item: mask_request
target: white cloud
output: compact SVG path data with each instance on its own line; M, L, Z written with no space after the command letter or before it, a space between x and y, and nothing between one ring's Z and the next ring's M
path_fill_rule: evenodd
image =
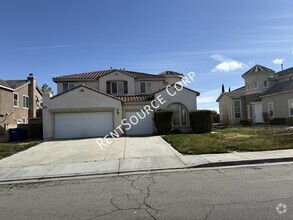
M283 64L284 59L282 58L278 59L273 60L273 63L277 65Z
M240 69L241 69L246 66L245 65L239 61L233 60L229 58L219 54L214 54L210 56L213 59L221 63L215 66L212 70L212 72L227 72L234 71Z
M227 72L234 71L240 69L242 69L245 65L242 63L238 61L232 60L228 61L226 61L222 62L215 66L212 70L212 72Z

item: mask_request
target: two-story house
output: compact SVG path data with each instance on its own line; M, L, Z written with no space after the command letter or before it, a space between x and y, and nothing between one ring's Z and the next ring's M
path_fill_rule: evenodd
M267 112L270 118L284 118L293 117L293 68L289 68L276 73L271 69L260 65L256 65L242 75L245 85L230 92L224 92L218 97L217 101L219 104L220 120L221 124L239 124L240 120L245 119L253 120L253 123L263 123L263 112Z
M174 95L174 85L182 79L183 74L171 71L166 71L159 74L151 74L118 69L111 69L107 70L90 72L60 76L53 78L53 81L57 83L57 95L51 97L46 93L43 98L43 135L45 139L95 137L107 135L120 125L123 134L130 135L149 135L155 133L155 128L153 120L153 111L161 109L170 109L174 111L174 118L173 122L176 127L183 129L189 127L189 116L188 112L197 109L196 99L199 93L190 89L184 87L180 92L178 91L175 96L170 96L164 88L168 85L173 85L169 88ZM125 129L127 123L135 118L132 116L142 115L145 110L145 106L159 106L157 109L153 108L143 117L138 122L134 121L131 129ZM163 103L158 103L158 97L164 99Z
M17 124L27 124L30 118L35 118L37 110L41 107L42 96L42 92L38 86L37 86L35 77L31 73L26 80L0 80L0 134L1 140L6 141L8 138L7 131L9 128L13 128L17 127Z

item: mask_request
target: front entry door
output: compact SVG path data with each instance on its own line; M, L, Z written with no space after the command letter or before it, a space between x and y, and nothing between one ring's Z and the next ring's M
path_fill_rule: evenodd
M253 122L256 123L263 123L262 110L262 105L261 103L257 103L252 105L253 107Z

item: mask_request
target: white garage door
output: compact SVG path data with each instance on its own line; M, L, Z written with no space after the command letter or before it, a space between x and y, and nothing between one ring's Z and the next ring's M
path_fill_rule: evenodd
M153 133L152 121L152 117L151 114L146 114L146 116L144 119L140 119L137 115L137 112L126 112L126 121L131 124L132 124L130 121L131 116L135 116L138 118L138 122L136 125L132 125L130 130L126 131L126 135L148 135ZM136 119L132 118L131 121L135 123L136 123ZM142 116L144 115L139 111L138 113Z
M72 138L93 137L104 136L113 130L113 116L112 112L90 112L86 113L59 113L55 114L55 138Z

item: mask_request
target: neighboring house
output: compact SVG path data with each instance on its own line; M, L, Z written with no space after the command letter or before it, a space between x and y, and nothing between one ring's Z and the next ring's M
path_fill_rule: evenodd
M251 120L255 123L263 123L263 118L262 113L267 112L270 118L284 118L293 117L293 68L286 69L277 73L269 68L260 65L256 65L241 76L245 81L245 86L239 88L230 92L224 92L218 97L217 102L219 102L219 106L220 120L221 124L239 124L240 120L247 119Z
M40 108L42 97L42 93L39 87L37 86L35 77L31 73L27 78L27 80L0 80L0 139L3 140L8 138L7 131L10 128L16 128L18 124L27 124L30 118L35 118L37 110Z
M153 104L158 105L158 96L160 95L164 98L165 103L160 105L159 109L170 109L174 111L174 124L176 128L183 129L189 127L189 112L197 109L196 99L199 93L188 88L184 88L174 96L168 95L164 88L168 85L172 85L170 89L174 92L174 83L181 81L183 74L171 71L167 71L160 74L151 74L115 69L108 70L89 72L56 77L52 80L57 83L57 95L51 97L48 93L44 94L43 101L43 135L45 139L68 138L94 137L107 135L120 125L123 118L129 123L132 116L136 115L142 109L147 105ZM155 128L153 120L153 111L144 118L140 120L132 129L126 131L125 126L120 127L126 135L149 135L155 133Z

